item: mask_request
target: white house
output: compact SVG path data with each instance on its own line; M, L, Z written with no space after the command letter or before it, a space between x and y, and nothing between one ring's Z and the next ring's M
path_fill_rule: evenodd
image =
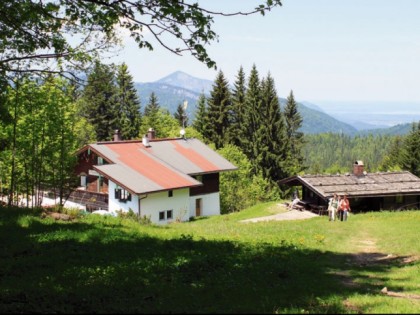
M192 217L216 215L220 214L219 172L238 169L224 158L197 139L185 138L155 139L153 130L149 130L148 136L140 140L122 141L118 133L114 137L114 141L96 143L87 145L77 152L78 160L76 172L80 178L79 197L82 193L88 195L83 198L88 209L106 208L110 211L120 210L127 211L132 210L141 216L149 216L153 223L162 224L174 221L185 221ZM98 203L102 199L102 204Z

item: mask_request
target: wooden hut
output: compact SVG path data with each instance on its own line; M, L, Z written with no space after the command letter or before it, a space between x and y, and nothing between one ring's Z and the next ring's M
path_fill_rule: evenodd
M302 202L312 208L316 207L325 209L329 199L335 193L341 195L346 194L350 202L353 211L385 210L410 208L411 209L420 209L420 178L407 171L393 172L387 172L367 173L364 169L363 161L356 161L353 166L353 173L330 175L313 175L293 176L279 181L280 185L297 186L302 186L302 194L301 198Z

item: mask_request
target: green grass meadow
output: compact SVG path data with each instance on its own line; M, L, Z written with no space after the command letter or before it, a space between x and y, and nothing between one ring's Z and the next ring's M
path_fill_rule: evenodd
M276 314L289 313L420 313L420 277L420 211L380 212L351 215L347 222L329 222L325 216L304 220L243 223L243 219L273 214L279 211L274 203L267 203L233 214L201 218L187 223L175 223L164 226L142 225L127 219L89 215L67 222L41 217L40 213L28 210L0 208L0 313L272 313ZM401 293L403 297L388 296L380 292L384 286L390 291Z

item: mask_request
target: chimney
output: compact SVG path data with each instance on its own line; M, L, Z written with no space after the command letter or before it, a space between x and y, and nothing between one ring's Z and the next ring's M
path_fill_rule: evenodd
M364 166L363 161L357 160L359 161L355 161L353 167L353 174L357 176L365 175L364 174Z
M113 137L113 141L122 141L122 137L120 131L117 129L116 129Z
M155 132L153 128L149 128L147 135L148 140L152 140L155 139Z
M150 145L149 140L147 135L148 134L144 135L142 139L142 144L143 142L144 147L150 147Z

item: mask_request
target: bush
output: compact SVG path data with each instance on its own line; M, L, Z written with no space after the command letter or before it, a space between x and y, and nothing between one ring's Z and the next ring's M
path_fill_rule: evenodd
M130 207L128 212L126 212L121 209L116 211L118 217L120 218L127 219L132 221L137 222L143 225L147 225L151 224L151 220L150 215L148 216L145 215L141 216L137 215Z
M263 178L261 174L252 175L252 167L251 163L238 147L232 145L228 145L218 151L218 152L233 164L238 167L238 170L230 172L221 173L220 178L221 214L239 211L254 205L260 202L274 201L280 199L281 193L279 188L276 184L272 183L268 180Z

